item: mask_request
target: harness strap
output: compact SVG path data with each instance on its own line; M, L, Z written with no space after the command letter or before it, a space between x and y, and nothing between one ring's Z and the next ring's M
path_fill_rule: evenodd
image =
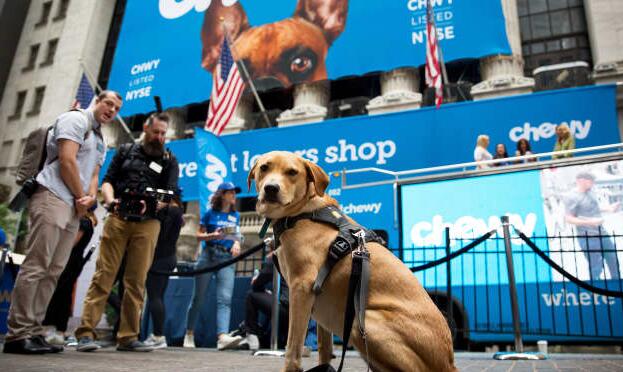
M361 275L361 280L359 281L358 294L355 298L355 309L358 316L359 328L360 333L365 340L366 336L365 327L365 311L368 299L368 287L370 275L369 254L363 256L362 260ZM367 355L367 349L366 352Z
M365 251L353 252L352 267L349 283L346 305L344 322L343 335L342 339L343 343L341 358L337 372L342 371L346 350L347 350L351 332L356 313L359 312L359 319L365 316L365 308L361 308L361 302L359 306L359 311L355 309L356 298L362 296L367 298L367 293L362 295L361 291L363 287L359 284L365 279L366 283L365 288L367 292L367 281L370 277L363 277L364 266L368 266L369 262L369 254ZM363 334L365 342L365 331Z
M341 229L336 238L330 247L328 256L320 270L313 285L313 292L317 294L321 293L322 287L324 282L337 262L343 257L350 253L352 249L359 245L353 236L353 231L349 231L346 235ZM382 244L382 240L371 230L365 230L365 242L376 242Z

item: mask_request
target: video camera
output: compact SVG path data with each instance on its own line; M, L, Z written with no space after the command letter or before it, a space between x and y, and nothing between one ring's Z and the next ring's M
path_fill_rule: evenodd
M24 209L30 197L37 191L39 184L34 177L32 177L25 180L20 190L10 202L9 205L9 209L14 212L18 212Z
M143 192L127 189L121 194L120 201L117 210L121 217L129 221L141 221L147 218L155 218L156 216L158 202L169 203L174 196L174 192L170 190L156 189L150 187L146 187Z

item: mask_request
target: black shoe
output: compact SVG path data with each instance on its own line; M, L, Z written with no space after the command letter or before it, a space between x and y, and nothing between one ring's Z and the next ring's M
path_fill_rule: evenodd
M5 342L3 350L4 353L21 354L41 354L48 353L52 352L51 348L45 347L34 341L30 338L29 338Z
M50 349L49 353L58 353L63 351L65 347L58 345L53 345L49 343L45 340L44 336L40 335L36 335L31 338L32 342L39 345Z

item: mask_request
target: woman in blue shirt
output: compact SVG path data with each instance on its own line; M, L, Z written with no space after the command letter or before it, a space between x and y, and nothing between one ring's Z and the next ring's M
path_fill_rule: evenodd
M239 212L235 211L236 193L241 190L230 182L225 182L220 185L210 200L211 208L201 217L200 228L196 235L198 240L202 241L202 247L200 255L195 266L196 269L212 266L236 256L240 253ZM221 350L235 348L242 339L241 336L228 336L231 311L231 300L234 288L235 270L235 265L230 265L215 272L211 272L195 276L193 297L187 315L187 330L184 342L184 347L195 347L194 342L193 330L201 309L203 301L212 278L216 278L217 322L217 349Z

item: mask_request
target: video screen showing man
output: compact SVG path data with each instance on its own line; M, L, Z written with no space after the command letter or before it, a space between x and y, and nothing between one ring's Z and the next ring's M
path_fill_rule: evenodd
M600 206L599 202L592 191L595 181L595 176L587 171L581 171L576 176L576 186L564 197L565 213L565 221L575 226L578 243L589 264L590 275L592 280L599 280L607 266L611 279L620 280L619 265L612 236L604 227L604 218L601 212L616 212L620 206L619 202Z

